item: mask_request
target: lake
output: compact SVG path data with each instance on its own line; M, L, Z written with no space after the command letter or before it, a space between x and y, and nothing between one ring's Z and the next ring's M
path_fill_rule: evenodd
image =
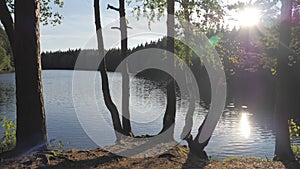
M113 144L115 139L112 127L110 115L104 104L101 89L100 77L98 73L86 71L81 73L83 77L82 81L85 81L84 77L91 77L94 81L94 88L85 88L74 91L73 84L73 77L74 71L54 70L46 70L42 72L44 92L45 106L46 111L48 139L62 140L65 143L70 141L70 145L64 145L64 149L93 149L99 146L105 146ZM271 123L272 117L267 115L259 115L254 112L240 112L227 107L221 118L206 149L207 154L212 157L222 159L232 156L256 156L264 158L272 158L274 151L275 138ZM130 108L132 123L132 128L135 135L149 134L150 135L158 133L162 127L163 114L165 110L166 102L166 97L164 93L156 83L142 79L131 78L131 89ZM15 119L15 89L14 74L0 74L0 116L6 115L10 119ZM176 132L175 136L176 140L180 141L179 136L184 124L185 114L188 104L185 98L177 98ZM121 78L120 74L109 73L110 84L112 97L120 111L121 105ZM194 135L205 116L207 111L197 104L194 119L194 125L199 124L193 128ZM97 138L97 144L86 134L85 129L93 129L88 131L89 135L93 138ZM3 136L3 129L0 129L0 136ZM84 117L79 122L78 117ZM181 144L187 144L183 140Z

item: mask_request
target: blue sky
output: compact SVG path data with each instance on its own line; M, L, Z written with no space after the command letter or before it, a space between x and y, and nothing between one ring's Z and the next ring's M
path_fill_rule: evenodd
M61 24L56 26L49 25L45 26L41 25L41 51L52 51L85 48L96 48L96 34L94 22L94 17L93 0L64 0L64 6L62 9L58 9L59 13L64 17ZM127 18L129 21L129 26L133 28L128 30L129 46L130 47L153 40L166 36L166 19L164 16L161 20L151 24L151 31L148 26L148 20L145 18L141 18L138 22L134 16L133 16L131 7L126 7L127 11ZM107 10L107 3L118 7L118 0L100 0L102 24L103 28L104 44L106 49L120 46L120 32L117 30L111 30L111 27L118 27L119 25L118 21L119 17L117 11ZM237 2L237 0L220 0L219 1L226 4L231 4ZM239 1L247 2L250 0L238 0ZM56 7L54 11L57 11Z
M94 17L93 0L63 0L65 5L59 11L63 16L62 24L55 26L47 25L49 26L41 26L41 51L48 51L65 50L79 48L96 48L96 35L94 21ZM141 18L138 22L134 16L133 16L131 7L126 7L127 11L127 18L129 22L129 26L134 29L128 29L129 48L142 43L148 42L151 40L156 40L166 35L166 19L164 16L161 20L151 24L151 31L148 26L148 20L145 18ZM117 7L118 7L118 0L100 0L102 24L103 28L104 44L106 49L120 46L120 32L117 30L111 30L111 27L119 27L119 17L118 12L106 9L108 3ZM219 0L220 3L231 4L237 2L237 0ZM247 2L250 0L240 0L239 1ZM233 28L233 22L229 21L230 24ZM239 16L240 12L235 14ZM230 15L234 16L234 12Z
M41 26L41 51L48 51L65 50L79 48L96 48L94 17L93 4L93 0L64 0L64 7L58 10L63 16L62 24L55 26L47 25L49 26ZM137 22L136 20L131 12L131 8L127 7L127 17L129 21L129 26L133 27L133 30L128 30L129 42L130 47L134 46L139 43L144 43L147 41L154 40L165 35L166 29L164 17L160 22L151 25L151 32L148 27L148 22L145 18ZM110 28L114 26L118 26L118 13L115 11L105 9L108 3L118 6L118 0L101 0L101 10L103 30L103 34L105 42L105 48L118 47L120 38L120 34L118 30L111 30Z

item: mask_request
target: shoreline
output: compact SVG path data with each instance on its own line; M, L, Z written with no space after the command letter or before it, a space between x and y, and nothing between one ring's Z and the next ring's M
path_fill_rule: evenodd
M179 145L157 156L145 158L129 158L120 156L113 154L102 148L87 151L77 150L51 150L35 152L27 156L18 158L1 160L0 164L2 168L6 169L15 168L70 168L74 169L85 168L99 168L110 169L114 168L118 169L131 168L135 169L150 168L157 169L155 168L190 169L196 168L213 169L218 168L222 169L233 168L241 168L245 169L250 168L275 168L277 169L294 168L299 166L299 162L284 164L282 162L263 159L255 157L231 157L221 161L213 159L205 160L201 160L190 155L187 147Z
M15 73L15 71L13 70L11 71L0 71L0 74L6 74Z

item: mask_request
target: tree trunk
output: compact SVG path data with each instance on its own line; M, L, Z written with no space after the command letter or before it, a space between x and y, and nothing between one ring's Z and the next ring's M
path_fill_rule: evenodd
M45 117L41 71L40 39L39 17L40 13L40 0L33 0L21 1L17 0L15 4L15 56L16 89L17 115L17 122L16 139L17 141L16 148L21 151L39 148L46 146L47 140Z
M166 132L168 129L168 135L170 138L168 139L173 139L175 123L176 109L176 100L175 85L175 81L173 77L174 69L171 73L171 77L172 77L167 83L167 105L165 114L163 120L163 127L160 133ZM175 64L174 59L174 47L175 47L174 43L174 39L175 33L174 34L175 21L174 17L175 9L175 4L174 0L167 0L167 14L168 12L167 21L167 47L169 60Z
M121 40L121 54L123 58L122 71L122 119L123 129L126 135L128 136L132 135L131 128L130 119L129 106L130 94L129 77L128 68L127 53L128 43L127 32L127 28L125 8L125 0L119 0L119 10L120 20Z
M196 159L200 158L201 159L208 159L208 157L204 149L207 145L210 139L207 140L203 143L199 143L199 138L202 131L203 125L207 118L206 116L202 124L199 128L198 131L196 138L192 137L191 132L193 124L193 114L195 110L195 102L196 102L194 94L196 92L194 87L191 83L192 81L190 75L186 74L187 84L189 95L189 105L187 115L185 120L185 124L183 132L187 133L187 135L186 136L182 135L182 138L186 140L190 149L189 158L187 159L194 159L190 157L196 157ZM189 0L183 0L182 5L184 12L184 16L185 20L183 24L184 28L184 35L186 44L185 47L185 60L186 64L190 65L190 51L189 44L191 40L191 33L192 31L190 25L190 16L191 14L189 10L190 4Z
M291 70L288 64L289 46L291 39L291 27L292 5L292 0L282 0L281 14L280 21L280 27L279 31L280 31L278 51L277 62L276 100L275 110L274 117L274 124L276 132L275 155L277 159L285 161L288 160L294 160L294 156L291 149L289 133L288 125L289 111L289 97L288 93L289 86L288 88L289 75Z
M189 96L189 100L188 98L189 105L187 113L185 120L185 125L182 132L181 137L183 139L187 139L191 134L191 132L193 124L193 116L195 109L195 102L196 102L194 93L196 92L194 86L193 87L191 76L186 71L185 73L186 79L186 83L187 89ZM190 31L191 33L190 22L189 4L189 0L184 0L182 1L182 5L184 12L184 18L185 18L184 22L182 22L184 30L185 46L185 61L188 66L190 66L190 49L188 45L190 42L191 38Z
M94 0L95 20L97 35L98 49L100 58L103 58L100 64L99 70L100 70L102 85L102 91L104 99L105 104L109 111L110 111L117 140L121 139L120 138L120 134L123 133L123 132L120 120L119 113L116 106L113 102L111 98L109 86L108 76L107 73L105 57L104 50L104 44L102 32L101 21L99 4L99 0Z

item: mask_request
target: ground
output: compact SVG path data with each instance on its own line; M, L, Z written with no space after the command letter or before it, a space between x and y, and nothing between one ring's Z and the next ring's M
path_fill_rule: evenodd
M224 160L225 161L211 160L203 161L195 158L188 155L188 148L184 146L178 145L160 155L154 157L140 158L128 158L115 155L102 148L88 151L70 150L65 151L57 150L51 150L35 152L19 158L11 159L1 160L0 165L0 169L31 168L44 168L63 169L68 168L77 169L92 168L115 169L142 169L146 168L155 169L165 168L178 169L194 169L198 168L211 169L257 169L259 168L264 169L268 168L269 169L273 168L275 169L296 168L295 165L286 167L283 163L279 162L256 158L232 158Z

